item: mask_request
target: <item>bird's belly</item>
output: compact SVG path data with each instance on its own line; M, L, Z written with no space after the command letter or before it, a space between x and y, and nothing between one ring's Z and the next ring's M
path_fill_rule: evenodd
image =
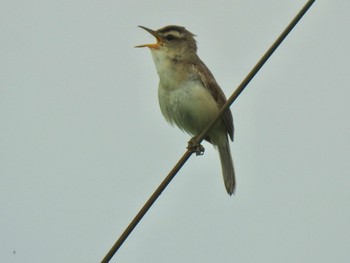
M166 88L164 85L160 85L158 90L159 102L162 113L166 120L171 123L176 125L181 129L192 135L196 135L200 133L210 121L214 118L218 111L218 107L215 101L207 89L202 86L200 82L193 82L181 85L175 89Z

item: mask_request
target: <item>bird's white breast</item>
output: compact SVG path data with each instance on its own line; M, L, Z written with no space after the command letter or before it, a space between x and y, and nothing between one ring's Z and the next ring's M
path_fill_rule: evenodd
M192 135L196 135L201 132L204 128L214 117L218 111L218 107L214 99L207 88L204 87L198 76L198 74L190 64L185 64L181 61L175 62L174 58L167 52L162 52L162 50L152 50L152 54L160 80L158 90L159 103L162 113L166 120L172 124L176 124L178 127Z
M200 82L190 81L186 81L175 87L170 85L171 86L164 85L160 82L158 91L160 108L166 120L177 125L178 127L192 135L196 135L203 130L208 123L215 115L219 111L215 101L209 93L208 90L203 87Z

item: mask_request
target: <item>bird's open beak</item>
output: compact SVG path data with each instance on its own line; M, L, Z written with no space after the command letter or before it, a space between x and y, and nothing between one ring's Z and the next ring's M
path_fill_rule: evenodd
M145 44L136 46L134 46L138 48L142 47L157 48L158 48L161 43L162 43L160 36L156 33L156 31L150 29L143 26L138 26L141 28L145 30L151 34L155 37L157 42L153 44Z

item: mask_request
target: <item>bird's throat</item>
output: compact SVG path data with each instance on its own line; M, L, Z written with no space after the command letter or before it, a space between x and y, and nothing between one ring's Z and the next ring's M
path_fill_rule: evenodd
M166 54L164 52L157 50L152 50L152 56L161 82L164 87L168 87L170 89L175 89L181 85L181 83L187 79L189 73L183 65L185 62L181 60L178 56L170 54Z

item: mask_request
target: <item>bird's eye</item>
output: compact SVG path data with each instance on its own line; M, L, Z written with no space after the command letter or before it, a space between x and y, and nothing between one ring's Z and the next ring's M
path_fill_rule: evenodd
M171 41L175 39L175 36L171 34L168 35L164 38L169 41Z

